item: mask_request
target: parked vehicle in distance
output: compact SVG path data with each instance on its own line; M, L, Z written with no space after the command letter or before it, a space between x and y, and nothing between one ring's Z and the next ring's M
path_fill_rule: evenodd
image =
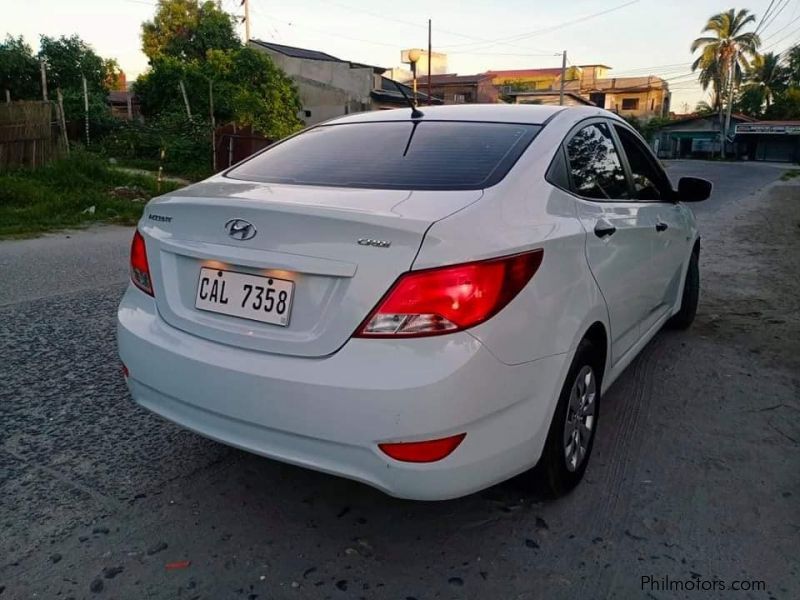
M529 470L532 483L554 494L566 493L582 479L596 434L602 394L663 325L690 326L698 304L700 244L694 216L684 203L708 198L710 182L683 177L676 191L645 143L621 118L597 108L518 105L462 105L425 108L416 119L405 109L349 115L306 130L205 181L149 202L131 244L131 284L118 307L118 344L133 399L145 408L211 439L275 459L364 482L397 497L432 500L463 496Z

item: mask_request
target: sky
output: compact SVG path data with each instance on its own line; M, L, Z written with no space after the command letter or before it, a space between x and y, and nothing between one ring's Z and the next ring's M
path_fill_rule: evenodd
M711 15L730 8L730 1L710 0L494 0L406 0L402 2L381 0L250 0L251 37L323 51L343 59L388 67L400 66L401 49L427 46L427 19L433 19L433 50L448 54L448 71L467 74L491 70L561 66L561 51L566 49L569 65L605 63L613 68L609 76L635 76L658 75L668 80L673 93L672 108L676 113L691 110L704 95L690 69L692 57L688 47ZM155 0L8 0L4 9L0 34L22 35L36 51L40 33L52 36L78 34L102 56L116 58L130 81L147 69L147 61L140 49L140 23L155 14ZM800 40L800 0L776 0L773 19L762 26L763 50L782 51ZM760 18L771 1L750 0L746 7ZM242 15L241 0L221 0L224 10Z

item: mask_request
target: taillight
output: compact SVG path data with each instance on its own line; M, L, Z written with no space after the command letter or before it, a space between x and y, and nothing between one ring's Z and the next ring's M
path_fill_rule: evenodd
M131 279L134 284L140 289L153 297L153 291L144 239L138 230L134 234L131 247L130 263Z
M421 337L455 332L480 324L499 312L518 294L536 272L542 261L543 249L505 257L404 273L396 282L355 333L354 337Z
M433 440L414 442L386 443L379 444L379 449L395 460L406 462L421 463L434 462L443 459L452 453L461 443L467 434L462 433L450 437Z

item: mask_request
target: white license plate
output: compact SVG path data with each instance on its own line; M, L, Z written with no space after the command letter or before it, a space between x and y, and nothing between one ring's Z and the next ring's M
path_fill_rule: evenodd
M294 281L209 268L201 268L195 304L197 309L283 326L288 326L292 304Z

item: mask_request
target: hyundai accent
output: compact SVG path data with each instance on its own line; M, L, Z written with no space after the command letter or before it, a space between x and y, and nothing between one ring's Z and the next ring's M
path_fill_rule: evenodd
M602 394L664 324L687 328L694 318L699 296L699 233L688 203L709 197L710 182L684 177L675 188L641 137L620 118L598 108L519 105L462 105L370 112L338 118L289 137L216 176L150 201L132 239L131 281L118 310L118 345L131 395L141 406L206 437L270 458L361 481L396 497L433 500L463 496L522 473L539 489L552 494L566 493L582 480L597 432Z

